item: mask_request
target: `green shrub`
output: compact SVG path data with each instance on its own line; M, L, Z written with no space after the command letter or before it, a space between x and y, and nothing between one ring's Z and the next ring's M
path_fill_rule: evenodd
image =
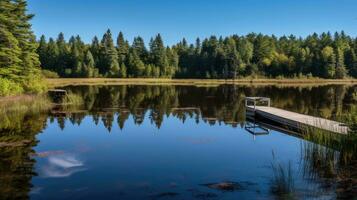
M58 73L48 70L42 70L42 75L46 78L59 78L59 77Z
M41 77L37 76L31 76L23 80L22 84L25 91L25 92L32 93L42 93L46 91L47 89L47 87L44 81Z
M6 96L19 94L23 92L23 89L20 84L14 82L10 80L2 78L0 78L0 96Z

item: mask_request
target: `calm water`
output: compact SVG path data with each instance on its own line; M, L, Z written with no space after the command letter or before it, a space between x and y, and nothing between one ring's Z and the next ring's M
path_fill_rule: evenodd
M315 177L310 177L304 148L312 143L295 136L272 130L268 134L255 136L245 130L245 112L243 100L245 96L270 96L274 106L297 112L339 120L344 120L344 114L352 112L356 105L357 87L345 86L328 86L307 88L289 87L264 87L230 86L216 87L170 86L80 86L63 88L82 98L83 105L58 106L42 113L25 113L7 117L7 121L1 120L1 141L9 141L13 143L26 140L20 144L9 146L0 145L0 198L39 199L271 199L278 197L274 193L274 168L280 166L291 173L294 185L294 195L298 198L312 198L329 199L338 197L336 190L339 186L334 183L327 184ZM215 186L222 182L230 183L233 187L226 190Z

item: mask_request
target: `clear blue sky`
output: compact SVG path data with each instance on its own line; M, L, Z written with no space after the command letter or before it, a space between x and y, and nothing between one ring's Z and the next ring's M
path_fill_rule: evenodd
M43 34L49 37L57 37L59 32L64 32L67 39L71 35L79 34L85 42L90 42L95 34L101 38L106 29L110 28L116 38L119 31L123 31L125 37L130 41L137 35L142 36L146 42L157 33L161 33L166 44L170 45L185 37L189 42L193 42L196 37L206 37L212 35L219 35L246 34L252 32L260 32L266 34L285 35L294 34L300 36L305 36L313 32L334 31L344 30L348 35L357 36L357 0L220 0L100 0L28 0L29 12L36 15L32 22L36 36Z

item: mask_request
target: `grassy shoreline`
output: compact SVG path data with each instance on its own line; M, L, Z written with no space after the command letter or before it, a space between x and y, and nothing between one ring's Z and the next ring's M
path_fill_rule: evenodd
M306 87L310 87L328 85L357 85L357 79L322 79L318 78L304 79L266 79L262 78L254 79L250 79L246 78L233 80L231 79L223 80L225 79L176 79L154 78L85 78L48 78L44 80L46 84L49 89L57 87L71 86L82 85L181 85L186 86L209 87L215 87L223 84L240 85L248 85L257 86L274 85L282 87L301 86ZM11 101L16 101L30 98L37 95L33 94L25 94L21 94L6 96L0 96L0 103Z
M352 85L357 84L357 79L321 79L317 78L307 79L238 79L234 80L230 79L225 80L223 79L182 79L144 78L123 78L125 79L117 78L55 78L51 79L46 79L47 85L50 87L57 87L73 85L135 85L184 85L207 86L216 86L224 84L251 85L319 85L348 84Z

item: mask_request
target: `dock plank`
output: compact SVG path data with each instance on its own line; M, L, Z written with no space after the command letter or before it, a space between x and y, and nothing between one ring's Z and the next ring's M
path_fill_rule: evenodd
M288 125L293 127L298 128L302 126L309 126L329 131L342 134L347 134L349 129L345 124L339 122L326 119L307 115L293 112L273 107L265 106L247 106L248 109L262 116L280 123Z

